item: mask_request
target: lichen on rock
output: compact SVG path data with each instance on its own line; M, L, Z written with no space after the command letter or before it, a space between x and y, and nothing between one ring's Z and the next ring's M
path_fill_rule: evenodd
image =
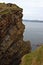
M8 4L2 3L0 5L0 65L19 65L20 61L21 61L21 57L26 54L30 52L31 48L30 42L29 41L27 42L23 41L23 34L25 27L23 23L22 22L22 18L23 14L22 13L23 9L18 7L17 5L9 3Z

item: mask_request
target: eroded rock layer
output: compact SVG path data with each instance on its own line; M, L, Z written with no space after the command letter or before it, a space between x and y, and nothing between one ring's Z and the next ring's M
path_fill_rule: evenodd
M9 3L9 4L5 4L3 3L3 5L2 4L0 4L0 65L18 65L20 63L21 60L20 60L23 55L26 54L30 52L31 47L30 47L30 42L29 41L25 42L23 41L23 32L24 32L25 27L24 24L22 23L22 16L24 15L22 13L23 10L17 6L16 5L12 4ZM3 6L5 6L3 7Z

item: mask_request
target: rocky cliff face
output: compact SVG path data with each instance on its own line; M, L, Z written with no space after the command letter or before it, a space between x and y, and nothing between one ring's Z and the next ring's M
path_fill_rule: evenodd
M23 10L14 4L9 4L11 3L7 4L2 4L4 5L0 4L0 65L19 65L20 61L21 61L21 57L25 54L29 53L31 49L30 43L28 40L27 42L23 41L23 34L25 27L23 23L22 22L22 16L23 16L22 12Z

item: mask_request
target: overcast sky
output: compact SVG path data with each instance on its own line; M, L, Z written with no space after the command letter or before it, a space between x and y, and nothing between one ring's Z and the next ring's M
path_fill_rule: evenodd
M32 19L39 20L43 20L43 0L0 0L0 2L13 3L17 4L18 5L23 8L23 15L24 13L23 19L29 19L27 20Z

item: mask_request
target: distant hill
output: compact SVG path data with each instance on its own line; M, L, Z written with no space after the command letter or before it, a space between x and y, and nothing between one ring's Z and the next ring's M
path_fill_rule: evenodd
M43 21L39 20L24 20L22 21L29 22L43 22Z
M31 53L24 56L23 55L22 61L20 65L43 65L43 46L40 46L38 49L32 52Z

